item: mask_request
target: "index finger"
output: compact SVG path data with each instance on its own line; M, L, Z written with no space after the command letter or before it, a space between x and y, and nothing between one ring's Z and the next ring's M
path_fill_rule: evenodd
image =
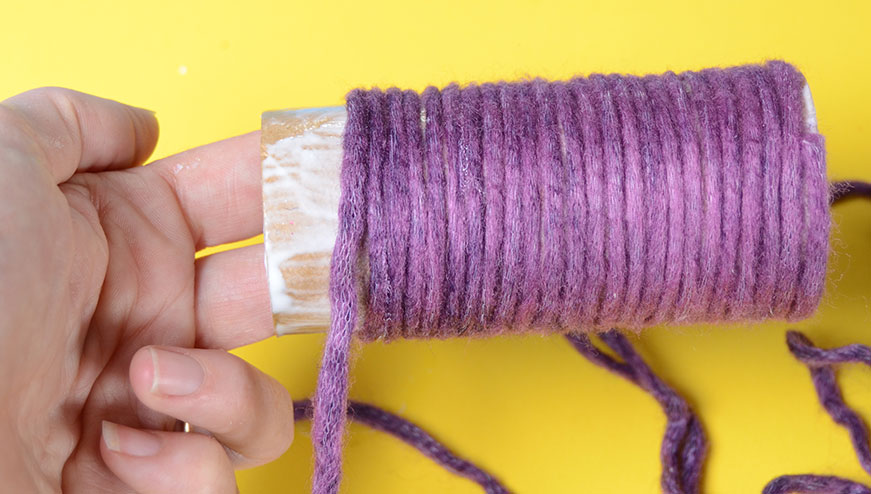
M157 142L158 132L157 120L150 111L125 105L118 102L63 88L39 88L12 97L0 103L0 142L2 146L17 150L20 154L44 160L57 184L69 179L74 173L85 171L92 172L131 167L144 162L152 152Z
M262 212L260 131L249 133L201 146L151 163L142 169L143 172L157 174L170 186L190 228L197 249L247 239L262 232Z

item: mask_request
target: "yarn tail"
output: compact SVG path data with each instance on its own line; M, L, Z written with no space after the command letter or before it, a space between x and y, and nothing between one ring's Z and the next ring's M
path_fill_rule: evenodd
M673 389L654 374L652 370L634 349L625 336L613 329L598 336L622 361L618 361L597 348L586 334L570 333L565 336L575 349L590 361L632 382L652 395L662 407L667 417L667 425L661 448L661 458L663 465L661 485L664 494L698 494L700 490L701 471L707 452L707 441L701 422L684 399Z
M820 402L836 423L840 424L848 430L859 461L864 470L871 474L871 445L868 427L854 410L845 403L836 379L834 366L843 363L861 363L871 366L871 347L858 344L854 344L831 349L822 349L816 346L802 333L790 330L787 334L787 344L791 353L808 367ZM763 494L871 494L871 487L843 478L819 475L786 475L774 479L763 489Z
M861 197L868 199L871 198L871 183L859 181L840 181L830 183L830 203L834 205L852 198Z
M457 455L420 427L394 414L370 404L352 401L348 401L347 415L350 419L391 435L413 447L446 469L457 475L464 477L480 485L486 494L510 494L509 490L492 475L469 461ZM310 399L294 402L294 420L311 419L313 412L313 408Z
M349 383L350 347L358 312L357 275L358 256L365 233L364 213L366 205L364 190L366 183L369 146L367 136L370 118L370 112L361 91L353 91L347 98L348 116L343 143L344 153L341 175L342 191L339 209L339 230L331 262L330 274L331 326L327 335L314 404L313 442L315 451L315 469L313 483L313 494L337 494L341 480L342 460L342 445L344 434Z

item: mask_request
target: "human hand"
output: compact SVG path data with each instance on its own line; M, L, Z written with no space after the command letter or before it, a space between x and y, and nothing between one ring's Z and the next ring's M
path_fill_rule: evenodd
M259 132L201 147L139 167L157 144L157 119L149 112L69 90L46 88L23 93L0 104L0 404L0 476L3 492L125 493L236 493L234 468L255 466L274 459L287 449L293 437L292 403L286 390L276 381L225 351L273 335L261 244L194 259L197 249L250 237L261 232ZM197 433L178 432L178 420L191 422Z

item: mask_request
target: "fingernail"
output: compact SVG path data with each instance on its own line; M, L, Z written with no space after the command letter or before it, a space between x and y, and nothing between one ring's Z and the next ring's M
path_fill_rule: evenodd
M156 435L152 433L118 425L104 420L102 423L102 438L109 450L137 457L151 456L157 453L161 447L161 441Z
M171 351L150 347L153 370L152 393L156 393L175 396L189 395L198 390L204 379L204 371L198 361L186 355Z

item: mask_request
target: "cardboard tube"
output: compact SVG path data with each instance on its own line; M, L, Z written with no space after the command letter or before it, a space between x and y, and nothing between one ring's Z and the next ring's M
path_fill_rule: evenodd
M347 117L343 106L266 112L262 116L262 134L261 138L265 257L275 327L277 335L326 331L330 323L329 280L329 265L337 233L342 153L342 137ZM810 131L816 132L816 114L809 87L805 86L803 93L805 124Z

